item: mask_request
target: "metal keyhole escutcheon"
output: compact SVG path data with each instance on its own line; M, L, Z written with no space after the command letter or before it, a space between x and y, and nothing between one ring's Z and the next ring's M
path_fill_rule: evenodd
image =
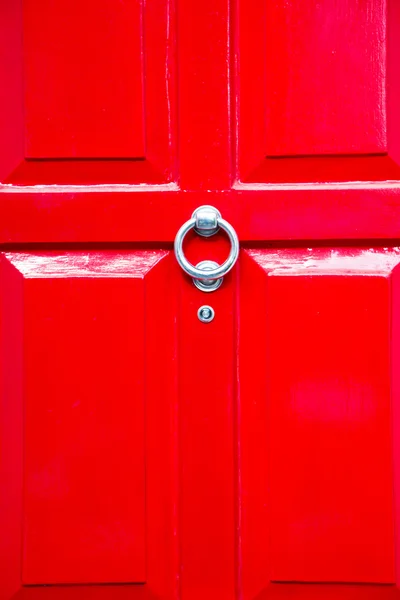
M174 245L175 253L178 263L185 272L193 278L193 281L197 288L205 292L212 292L219 288L222 283L223 278L233 267L237 260L239 252L239 242L238 237L233 227L226 221L222 217L220 212L212 206L204 205L195 210L192 216L179 230L176 236ZM183 242L186 235L193 228L200 236L209 237L215 234L221 229L227 233L231 243L231 248L228 257L222 265L218 265L216 262L207 260L202 261L195 266L188 261L185 256L183 250Z
M214 309L210 306L206 305L202 305L199 309L197 313L199 320L204 323L208 323L212 321L214 318L215 314Z

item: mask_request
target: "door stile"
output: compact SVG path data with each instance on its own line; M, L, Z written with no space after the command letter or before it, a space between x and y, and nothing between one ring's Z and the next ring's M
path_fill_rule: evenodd
M236 280L230 273L218 291L207 294L198 290L189 278L183 277L180 270L176 277L179 302L178 312L179 328L179 386L180 490L180 505L181 597L193 600L206 597L210 599L231 599L235 597L235 543L237 520L235 513L235 464L234 419L236 384L235 352L236 324ZM215 319L209 323L202 323L196 313L202 305L211 305L215 312Z

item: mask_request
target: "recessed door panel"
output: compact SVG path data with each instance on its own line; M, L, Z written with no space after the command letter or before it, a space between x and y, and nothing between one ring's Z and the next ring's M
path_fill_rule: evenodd
M396 180L400 179L398 132L398 48L397 43L400 22L396 0L372 0L361 3L352 0L319 2L311 0L299 4L282 0L257 0L251 4L237 0L237 50L236 95L238 150L237 180L244 183L294 183Z
M398 251L345 249L249 250L243 260L242 304L241 393L239 414L242 475L245 580L247 584L265 586L271 581L391 583L395 581L394 562L395 532L393 498L395 475L392 447L391 370L391 301L393 272L399 261ZM260 333L259 342L252 350L248 346L256 319ZM258 295L253 315L248 316L254 294Z
M143 43L142 18L142 3L138 1L122 3L106 0L86 3L82 11L82 3L77 0L66 2L61 11L59 4L48 0L24 0L24 59L26 123L26 158L139 158L144 156L143 105L143 82L141 48Z
M386 0L372 0L365 2L332 0L321 3L311 0L298 4L275 0L266 1L266 143L266 154L271 157L284 156L385 153L387 149L386 90L386 71L382 68L386 60Z
M50 184L149 184L170 182L176 178L172 162L175 101L173 83L175 66L170 47L175 31L170 19L171 3L157 0L147 5L141 0L105 0L85 2L71 1L25 0L20 2L4 3L0 7L2 78L0 136L8 151L0 154L0 182L21 185Z
M38 254L15 253L2 256L2 285L18 285L12 305L3 305L2 322L17 323L20 334L16 342L3 330L3 353L12 345L20 344L3 374L3 382L18 372L22 380L14 399L13 412L3 414L18 441L22 435L23 469L22 581L25 585L75 583L146 583L146 446L145 422L147 356L145 334L146 276L162 256L163 252L118 253L114 252L72 253L65 254L48 253ZM21 448L9 447L9 460L22 461Z

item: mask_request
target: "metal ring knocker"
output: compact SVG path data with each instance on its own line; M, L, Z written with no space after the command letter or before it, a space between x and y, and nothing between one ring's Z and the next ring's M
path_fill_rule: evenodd
M222 284L222 279L233 267L237 260L239 252L239 241L236 233L233 227L226 221L222 218L221 214L218 210L211 206L202 206L195 210L192 216L179 230L175 239L174 246L176 258L180 266L188 275L192 277L196 286L203 291L210 292L218 288ZM183 242L186 235L191 229L195 229L198 234L204 237L209 237L213 235L220 229L224 230L227 234L231 243L231 248L228 257L224 263L220 265L212 261L201 261L196 267L188 261L185 256L183 250Z

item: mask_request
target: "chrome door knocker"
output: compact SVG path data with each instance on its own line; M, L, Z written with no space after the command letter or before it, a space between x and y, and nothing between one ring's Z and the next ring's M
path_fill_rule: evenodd
M200 207L195 210L192 216L179 230L176 236L174 246L176 258L179 264L184 271L193 278L193 281L197 288L205 292L212 292L219 288L222 283L224 277L233 267L237 260L239 252L239 242L238 237L233 227L226 221L222 217L220 212L216 208L206 205ZM216 233L221 229L227 233L231 243L231 248L228 257L225 262L221 265L213 261L206 260L199 263L195 266L188 261L185 256L183 250L183 242L186 235L192 228L200 235L204 237L210 237Z

